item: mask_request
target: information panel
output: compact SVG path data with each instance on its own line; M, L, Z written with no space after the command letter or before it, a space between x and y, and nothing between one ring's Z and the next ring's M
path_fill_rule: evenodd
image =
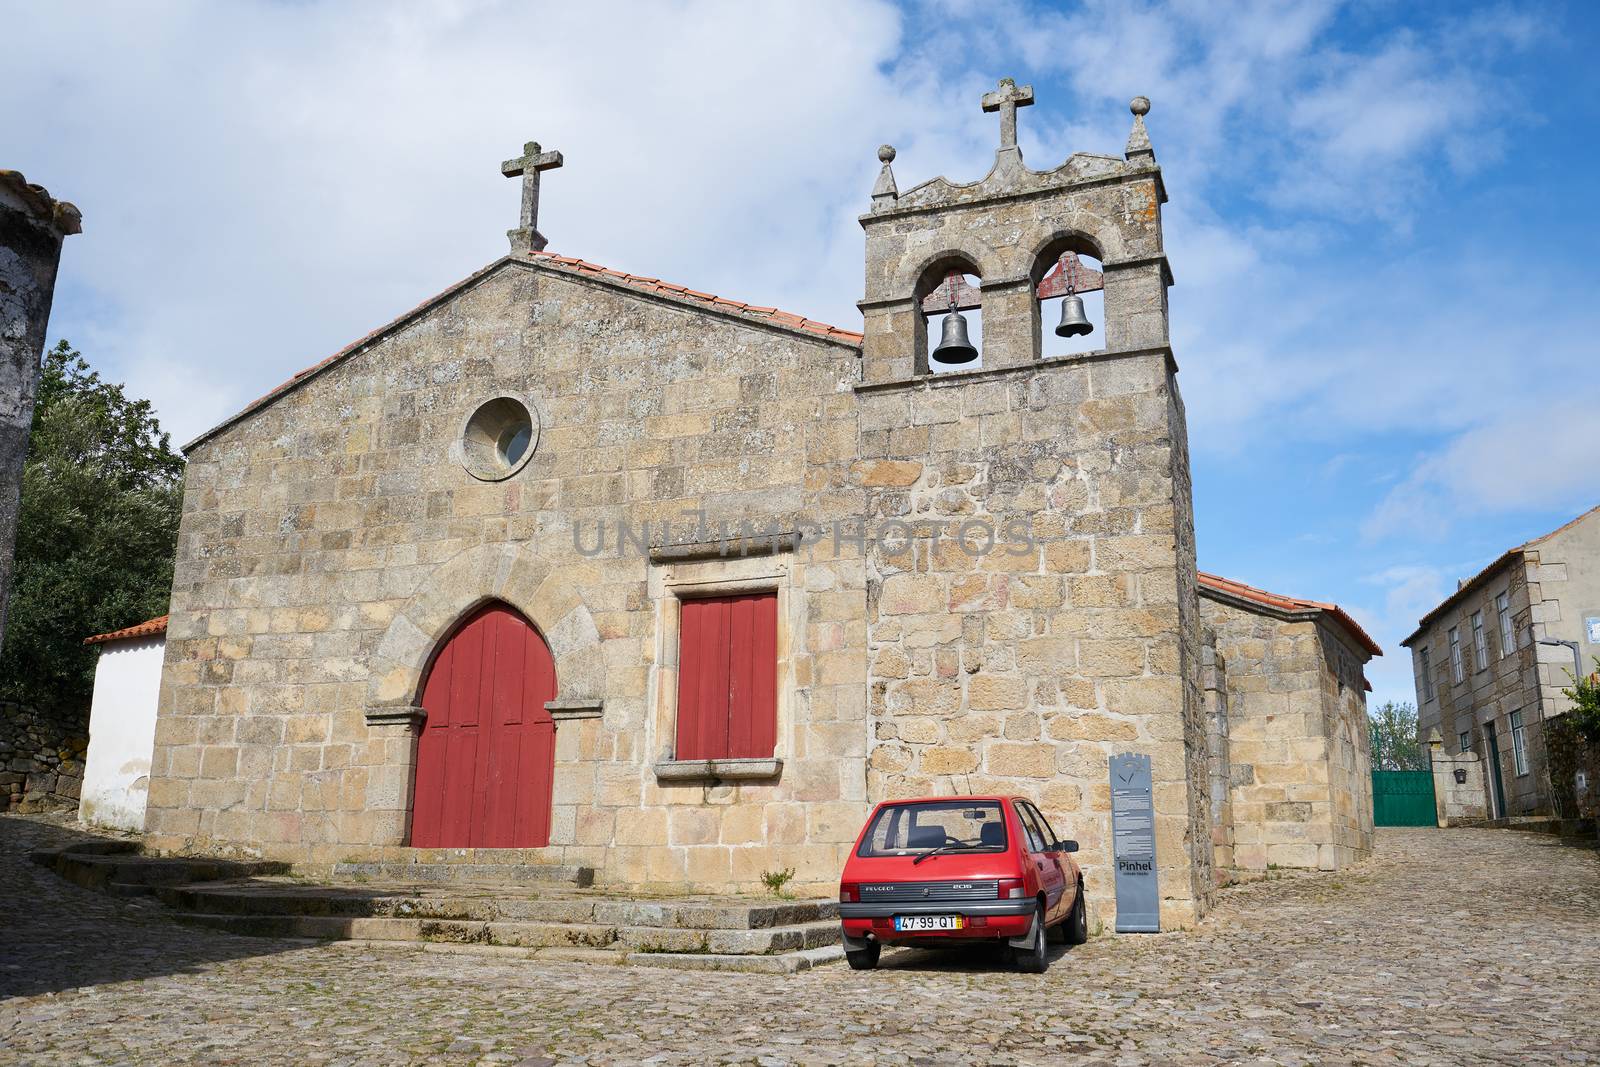
M1117 910L1116 931L1121 932L1159 932L1159 900L1152 793L1151 757L1138 754L1118 754L1110 758L1113 846Z

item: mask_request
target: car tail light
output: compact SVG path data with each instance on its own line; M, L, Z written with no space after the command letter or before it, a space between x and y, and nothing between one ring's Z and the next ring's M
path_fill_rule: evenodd
M997 897L1001 899L1022 899L1025 894L1024 882L1020 879L1000 879L997 884Z
M839 891L839 902L859 902L859 886L854 883L841 883Z

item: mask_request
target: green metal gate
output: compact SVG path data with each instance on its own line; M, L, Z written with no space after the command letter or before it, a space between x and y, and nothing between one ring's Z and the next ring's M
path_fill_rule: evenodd
M1377 826L1436 826L1437 822L1432 771L1374 771L1372 775L1373 785L1374 821Z

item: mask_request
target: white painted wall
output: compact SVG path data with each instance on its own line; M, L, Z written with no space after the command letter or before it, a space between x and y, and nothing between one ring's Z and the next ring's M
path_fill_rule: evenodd
M110 642L103 645L96 670L91 709L89 742L78 817L86 824L136 831L143 830L165 640L161 637Z

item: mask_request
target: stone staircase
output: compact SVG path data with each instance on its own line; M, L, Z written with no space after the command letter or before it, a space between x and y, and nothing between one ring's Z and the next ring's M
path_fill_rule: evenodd
M107 840L77 843L60 849L41 850L31 853L31 859L74 884L122 896L152 895L159 887L212 880L288 873L289 864L258 861L238 861L192 857L155 857L142 854L136 842Z
M131 843L115 842L36 853L34 858L75 883L120 894L154 896L180 921L245 936L351 941L376 946L488 951L521 956L684 969L792 973L842 958L835 901L786 901L715 897L635 898L592 887L593 872L587 868L469 863L350 863L335 865L330 878L313 882L292 875L283 864L142 856Z

